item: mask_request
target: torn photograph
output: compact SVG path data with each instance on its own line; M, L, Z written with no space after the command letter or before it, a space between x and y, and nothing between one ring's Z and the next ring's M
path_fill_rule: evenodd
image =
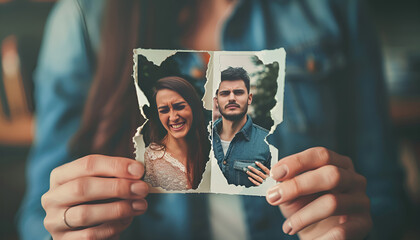
M263 65L259 59L255 56L221 56L220 64L224 70L221 73L221 81L216 91L213 123L213 150L219 166L227 180L229 184L247 186L247 187L260 185L269 175L271 160L271 155L268 144L264 141L269 132L270 124L272 120L268 113L275 104L274 98L277 87L278 63L273 63L270 67ZM243 66L232 67L232 62ZM265 129L261 124L257 124L259 119L265 125ZM261 68L257 70L257 65Z
M271 116L282 116L282 101L284 73L281 75L280 67L284 62L282 53L274 50L259 52L216 52L213 57L219 61L214 61L213 97L212 132L212 148L213 152L212 165L212 192L232 194L257 195L264 195L267 188L275 184L270 177L270 169L277 161L278 149L269 145L266 139L272 129L282 121Z
M243 52L160 50L136 49L134 53L134 65L133 70L140 111L145 120L133 138L136 150L136 160L143 162L145 166L144 180L151 186L151 192L158 193L183 192L217 193L265 196L267 189L274 185L275 181L269 177L271 167L277 162L278 150L267 143L266 138L282 120L284 79L285 53L283 49L255 52Z
M147 120L140 131L145 148L144 153L138 157L143 157L145 169L144 180L155 188L161 188L167 191L180 191L192 189L197 189L202 180L204 171L209 158L210 144L207 126L210 121L211 112L204 110L201 99L204 93L205 76L209 57L207 53L185 52L178 52L165 58L160 64L153 61L153 57L141 54L137 55L137 82L147 101L140 104L144 116Z

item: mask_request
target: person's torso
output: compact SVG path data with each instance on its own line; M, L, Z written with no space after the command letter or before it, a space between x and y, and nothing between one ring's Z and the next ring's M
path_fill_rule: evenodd
M342 27L337 25L343 20L337 18L336 11L332 7L331 1L309 1L276 0L270 1L242 0L224 25L221 37L221 49L229 51L256 51L284 47L287 53L286 62L286 77L284 103L284 119L273 136L269 137L270 142L280 149L279 157L295 153L316 145L320 145L334 149L336 145L337 125L337 103L333 92L337 81L345 81L343 77L346 64L346 55L344 51ZM130 239L134 236L141 236L146 239L194 239L198 237L205 239L211 238L207 216L207 197L202 194L166 194L160 195L152 194L148 197L149 208L146 214L137 218L124 234L121 239ZM250 239L259 239L279 236L284 239L296 239L296 236L286 236L282 231L280 226L284 220L278 208L270 206L263 197L241 197L244 204L246 221ZM91 28L100 28L99 22L86 24ZM99 42L93 42L93 49L98 49Z
M215 157L220 168L227 180L229 184L242 185L248 187L255 186L248 178L250 176L245 172L249 171L248 166L255 166L255 162L258 161L270 168L271 160L271 154L268 146L264 141L269 132L256 125L249 119L243 128L247 128L245 132L243 129L237 133L230 143L225 155L224 153L220 137L216 129L220 128L222 123L221 119L215 122L213 134L213 148Z

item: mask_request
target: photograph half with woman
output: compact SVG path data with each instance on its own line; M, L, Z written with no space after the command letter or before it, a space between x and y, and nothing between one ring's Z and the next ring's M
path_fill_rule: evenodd
M144 157L145 167L146 170L144 180L152 185L152 187L161 187L166 190L181 190L196 189L200 184L208 158L210 146L202 102L194 88L189 82L182 78L173 76L169 76L160 79L156 82L153 93L149 115L148 127L145 129L144 142L149 143L145 151Z

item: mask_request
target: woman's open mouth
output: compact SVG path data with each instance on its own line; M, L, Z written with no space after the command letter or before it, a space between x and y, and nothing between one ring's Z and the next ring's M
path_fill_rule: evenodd
M185 122L180 122L182 123L171 124L169 125L172 130L177 131L182 130L184 128L185 124Z

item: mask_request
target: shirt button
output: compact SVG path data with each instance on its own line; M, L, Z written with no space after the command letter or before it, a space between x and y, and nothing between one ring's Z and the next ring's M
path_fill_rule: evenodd
M224 162L223 160L223 164L226 165L227 163L226 159Z

